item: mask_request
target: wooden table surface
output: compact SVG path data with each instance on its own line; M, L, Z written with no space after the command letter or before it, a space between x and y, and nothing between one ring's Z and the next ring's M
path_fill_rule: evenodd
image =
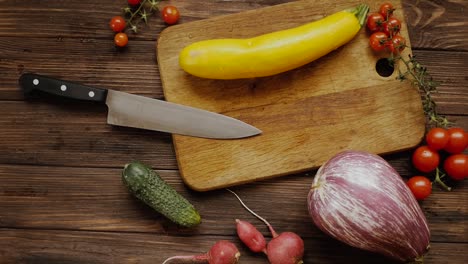
M113 34L108 27L109 18L120 13L127 1L89 1L5 0L0 3L0 263L160 263L168 257L179 254L186 255L204 252L217 240L224 239L234 242L242 252L241 263L268 263L264 256L248 252L235 234L234 218L242 218L258 225L261 232L270 238L267 228L241 207L231 194L221 190L200 193L188 189L180 179L171 134L105 125L106 107L86 105L50 99L25 100L16 82L22 72L31 72L50 75L87 84L163 99L162 88L155 55L155 44L159 34L166 26L158 17L151 17L148 25L135 35L130 35L129 47L119 51L113 45ZM468 131L468 38L467 1L404 1L403 5L414 54L440 84L439 92L435 97L439 112ZM294 231L305 239L305 263L394 263L386 258L349 247L326 236L315 227L308 216L306 198L315 171L238 186L234 189L252 209L270 221L277 231ZM456 184L450 193L435 186L432 195L421 204L431 229L431 249L426 258L426 263L468 263L467 247L468 239L468 187L465 181ZM133 198L122 184L120 176L123 165L132 160L140 160L151 165L164 179L198 208L203 218L203 224L193 229L180 228ZM181 12L181 23L283 3L289 0L261 0L201 1L163 1L160 5L175 4ZM384 156L405 179L415 174L409 162L411 150Z

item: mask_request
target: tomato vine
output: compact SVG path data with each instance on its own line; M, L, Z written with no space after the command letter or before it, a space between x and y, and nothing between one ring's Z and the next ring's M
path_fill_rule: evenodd
M178 22L180 15L179 10L174 6L166 6L160 11L159 5L162 0L127 0L127 7L122 8L123 16L114 16L109 23L110 28L116 33L114 40L116 46L123 47L127 45L128 41L128 37L126 31L129 30L134 33L138 32L141 23L147 24L150 17L158 12L165 23L169 25L175 24ZM121 40L127 37L126 42Z
M397 79L401 81L408 81L417 88L421 95L423 109L426 116L427 132L424 143L415 149L411 158L412 165L418 172L426 174L411 177L407 182L408 186L418 200L422 200L430 195L433 183L437 184L448 191L452 188L446 182L460 181L468 177L468 155L463 154L468 145L468 134L461 128L451 127L455 124L437 112L437 107L432 95L437 92L439 83L433 80L426 67L416 60L415 56L410 55L406 58L401 56L402 51L406 48L406 40L400 35L401 22L394 14L395 9L391 3L386 2L380 5L379 11L368 14L366 23L368 31L370 32L369 41L370 48L376 53L387 53L387 61L393 72L398 62L401 62L398 72ZM433 182L430 184L429 178L433 178Z

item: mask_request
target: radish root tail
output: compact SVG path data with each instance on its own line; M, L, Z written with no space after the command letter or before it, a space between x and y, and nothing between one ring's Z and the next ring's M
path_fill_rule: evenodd
M278 236L278 235L268 221L259 215L249 208L235 192L229 189L225 189L228 191L232 193L239 201L243 207L253 215L263 222L267 226L271 233L273 237L273 238Z
M171 262L173 260L190 260L195 261L200 260L197 258L201 256L174 256L172 257L171 257L165 260L162 264L167 264Z

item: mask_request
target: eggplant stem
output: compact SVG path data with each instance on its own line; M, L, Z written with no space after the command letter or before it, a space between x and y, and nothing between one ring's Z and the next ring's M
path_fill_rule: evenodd
M312 184L311 189L316 189L320 187L322 185L319 184L315 184L317 185L313 185Z
M278 236L278 235L273 228L269 223L267 220L260 216L248 207L237 194L233 191L229 189L225 189L228 191L232 193L239 201L243 207L253 215L263 222L269 229L273 237L274 238Z
M424 256L421 256L416 258L412 261L407 263L408 264L423 264L424 262Z

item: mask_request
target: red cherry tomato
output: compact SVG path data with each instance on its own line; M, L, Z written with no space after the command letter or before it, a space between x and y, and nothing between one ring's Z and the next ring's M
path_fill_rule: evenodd
M127 34L120 32L122 33L117 33L114 38L114 42L116 46L121 47L125 47L128 43L128 38Z
M113 16L109 23L110 28L115 32L119 32L125 29L126 23L125 19L121 16Z
M391 53L398 54L400 53L405 49L406 45L406 40L400 35L396 35L391 38L391 41L389 41L387 46Z
M395 9L391 3L386 2L380 5L379 12L384 18L386 20L392 16Z
M372 49L375 51L379 52L385 50L387 46L388 40L388 39L387 35L383 32L375 32L370 36L369 41L369 43Z
M468 155L462 154L453 154L446 158L444 162L444 169L448 176L455 180L462 180L467 177L468 177Z
M133 6L138 5L141 3L141 0L128 0L128 4Z
M412 159L413 164L415 168L422 172L430 172L434 170L438 167L440 161L440 157L438 152L431 149L427 146L421 146L417 148L413 154Z
M401 21L398 19L394 17L390 17L383 25L384 31L387 35L391 37L396 35L400 32L401 26Z
M466 148L468 144L468 134L461 128L451 128L447 130L447 131L449 135L449 139L447 144L444 148L444 150L452 154L457 154L463 152Z
M423 176L414 176L407 181L407 185L417 200L423 200L428 197L431 193L432 189L432 184L429 179Z
M432 149L435 150L440 150L444 148L447 144L449 139L449 135L446 129L437 127L429 130L425 137L427 145Z
M163 19L167 24L171 25L177 23L179 19L180 15L180 14L178 10L175 6L166 6L162 9L161 14L161 15Z
M384 22L385 20L383 16L379 13L372 13L368 16L366 24L368 29L372 32L375 32L384 30Z

